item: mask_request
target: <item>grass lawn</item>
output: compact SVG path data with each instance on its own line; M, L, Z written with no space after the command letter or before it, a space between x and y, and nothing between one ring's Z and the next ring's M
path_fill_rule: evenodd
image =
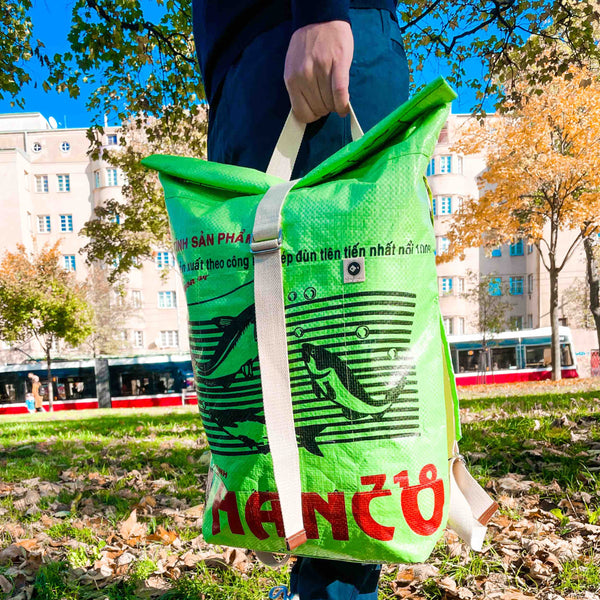
M208 457L202 426L195 407L166 409L78 411L2 417L0 421L0 598L63 600L93 598L114 600L146 597L254 600L265 599L271 586L287 581L287 566L280 573L260 566L249 551L206 546L201 535L201 518ZM489 488L502 507L490 526L484 554L471 553L448 531L427 565L391 565L384 568L380 598L497 598L515 600L526 598L600 598L600 391L571 392L462 400L463 440L460 447L476 477Z

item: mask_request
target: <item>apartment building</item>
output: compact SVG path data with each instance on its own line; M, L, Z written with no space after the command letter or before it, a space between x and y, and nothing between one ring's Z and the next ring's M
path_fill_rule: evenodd
M61 241L63 267L82 280L87 279L89 271L80 250L86 242L78 233L93 213L93 209L107 199L121 197L122 174L102 160L90 161L85 129L54 129L40 113L0 115L0 250L15 249L18 242L33 250L47 242ZM478 305L464 296L480 273L492 277L489 293L511 304L510 319L513 330L549 326L549 280L536 249L518 240L512 244L489 250L475 248L467 250L464 260L439 264L438 271L440 302L446 329L449 334L476 333ZM126 284L127 297L136 309L122 332L126 353L183 352L188 351L187 316L185 298L172 254L164 249L157 249L155 260L142 263L142 269L131 271ZM478 176L486 169L484 157L476 155L463 156L453 151L453 147L470 115L451 115L442 132L427 171L428 180L433 194L433 207L437 253L443 253L448 247L447 231L455 214L466 198L478 196ZM580 319L573 319L586 308L565 291L585 282L585 261L581 247L569 261L561 275L561 323L571 326L582 373L589 365L589 351L597 345L594 329L579 328ZM106 128L103 143L108 147L118 147L119 133L115 128ZM7 347L0 351L0 361L20 359ZM563 239L564 251L572 238L566 235ZM36 347L21 349L36 355Z
M85 222L92 217L94 208L110 198L121 199L122 173L103 160L92 161L88 154L89 145L85 129L54 129L40 113L22 113L17 115L0 115L0 251L13 250L21 243L30 251L60 240L62 266L83 281L89 277L89 269L80 250L87 240L78 234ZM126 297L133 309L125 327L121 332L124 353L188 352L187 313L184 294L171 252L158 248L153 261L144 261L140 269L131 272L125 285ZM22 351L37 357L41 354L33 341L15 350L5 344L0 353L0 363L24 358ZM117 128L106 128L103 141L106 148L119 147L119 134ZM64 355L74 352L68 348L57 348L58 354Z
M510 329L519 330L550 326L549 304L550 298L549 277L536 248L523 240L492 249L475 248L467 250L464 260L456 260L438 265L438 281L441 307L446 331L450 334L476 333L478 328L478 305L464 297L479 276L488 276L490 280L488 293L511 305L507 314ZM471 119L471 115L451 115L439 138L435 151L427 170L428 181L433 194L434 225L438 255L448 248L447 233L453 218L465 199L479 196L478 179L487 166L482 155L463 156L453 151L453 146L465 126ZM587 309L578 294L569 292L585 288L585 256L581 245L568 261L559 278L559 292L561 299L559 314L561 324L570 326L581 374L589 374L590 350L598 347L595 329L581 327L582 315ZM558 256L564 256L578 232L561 232Z

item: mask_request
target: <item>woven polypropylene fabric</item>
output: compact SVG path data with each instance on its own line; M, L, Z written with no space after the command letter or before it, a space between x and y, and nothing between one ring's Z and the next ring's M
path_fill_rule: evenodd
M443 531L449 511L448 437L445 404L444 357L435 265L435 244L428 195L422 178L455 94L439 79L405 105L302 178L288 194L282 212L283 247L281 252L289 371L301 475L303 519L308 541L298 548L298 554L368 562L404 562L425 560ZM253 221L261 197L279 179L253 170L170 157L151 157L144 162L161 172L177 256L186 291L190 321L190 346L194 363L200 410L213 455L203 531L207 541L274 552L285 550L283 523L266 432L261 390L254 307L254 266L249 247Z

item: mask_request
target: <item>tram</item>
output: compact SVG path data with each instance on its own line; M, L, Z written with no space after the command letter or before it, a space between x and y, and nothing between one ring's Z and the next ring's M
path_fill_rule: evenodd
M481 334L455 335L448 338L457 385L468 385L533 381L550 379L552 374L551 355L551 327L507 332L490 335L484 346ZM578 378L577 367L570 329L560 326L559 331L562 378Z
M174 355L153 355L130 357L108 358L102 364L93 359L59 361L53 361L52 368L54 410L89 409L103 407L126 408L196 404L192 366L189 354ZM44 409L48 404L47 370L45 362L33 362L13 365L0 366L0 414L15 414L28 412L26 397L32 386L27 374L32 373L40 378L42 394L44 398ZM107 387L110 395L107 403L102 402L97 391L103 385Z

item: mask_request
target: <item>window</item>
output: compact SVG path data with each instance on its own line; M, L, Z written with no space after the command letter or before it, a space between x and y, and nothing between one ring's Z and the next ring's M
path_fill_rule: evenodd
M434 196L432 199L432 207L433 215L436 216L437 214L436 198Z
M73 230L73 220L72 215L60 215L60 231L63 232L72 232Z
M117 186L118 184L118 180L117 169L115 168L110 168L108 169L107 170L107 185L110 186Z
M162 251L157 253L156 262L158 269L164 269L174 265L174 261L173 260L173 256L170 252L166 251Z
M521 256L524 254L523 249L523 240L521 239L516 242L510 245L510 256Z
M513 346L514 347L504 347L500 348L496 347L491 348L491 360L492 370L497 370L516 369L518 365L517 360L517 348Z
M37 219L38 223L38 233L51 233L51 220L49 215L38 215Z
M175 330L169 330L167 331L160 331L160 339L161 347L178 347L178 332Z
M523 276L509 278L510 294L513 295L523 295Z
M523 329L523 317L521 316L512 316L509 323L510 329L510 330L514 331L518 331Z
M457 325L457 329L456 334L461 335L465 333L465 318L463 317L458 317L456 320Z
M63 265L65 270L71 272L76 271L76 259L75 255L63 255Z
M70 151L70 143L66 141L63 141L60 146L60 148L61 152L66 153Z
M121 223L121 219L120 214L116 213L114 213L110 218L110 222L117 224L119 224Z
M448 214L446 215L452 214L452 198L450 197L441 197L440 209L440 214L443 214L441 215Z
M530 254L533 252L534 246L533 244L528 244L527 247L527 253Z
M533 327L533 316L532 314L528 314L527 317L527 327L528 329L532 329Z
M501 247L497 247L497 248L492 249L491 256L494 257L501 257L502 255Z
M488 283L488 294L491 296L502 296L502 291L501 278L499 277L491 277Z
M70 175L66 174L58 174L57 177L58 187L58 191L61 192L69 192L70 190Z
M463 174L463 157L459 156L457 156L456 159L456 173L461 174Z
M443 295L447 295L452 293L453 283L453 279L451 278L444 277L442 278L441 279L441 292Z
M533 274L529 274L528 277L528 292L529 294L533 293Z
M144 345L144 336L143 331L134 331L134 346L138 348L142 348Z
M461 212L463 207L464 202L464 198L462 196L458 196L460 197L457 197L456 208L455 212Z
M117 145L118 143L118 138L116 134L108 134L107 137L107 145Z
M443 320L444 328L446 332L447 335L452 335L453 333L453 319L450 317L444 317Z
M48 193L49 189L48 180L48 175L35 175L35 191L38 193Z
M131 293L131 300L134 307L135 308L141 308L142 306L142 294L141 290L132 290Z
M457 278L455 279L456 283L456 292L460 294L464 293L464 278Z
M448 238L444 237L439 237L438 240L438 244L439 244L438 248L439 254L443 254L444 253L448 250L449 246L449 242Z
M97 170L95 171L94 172L94 184L95 188L97 188L101 187L101 183L100 172L101 171Z
M429 163L427 169L426 175L429 176L434 175L435 173L435 160L436 159L432 158Z
M42 146L40 142L35 142L33 145L32 150L33 148L33 152L37 153L41 152L42 148Z
M176 291L159 291L158 294L158 308L174 308L177 306L176 301Z
M440 173L443 174L448 174L452 172L452 156L441 156L440 159Z

